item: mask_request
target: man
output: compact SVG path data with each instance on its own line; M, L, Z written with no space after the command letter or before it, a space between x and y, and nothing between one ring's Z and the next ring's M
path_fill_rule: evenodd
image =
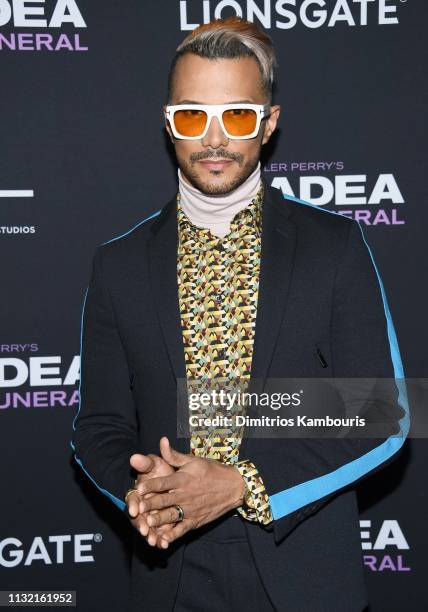
M402 366L386 299L358 223L295 200L268 186L260 174L260 151L276 128L281 106L271 104L274 54L270 38L250 23L233 17L197 27L178 48L169 75L168 103L164 108L166 129L174 146L178 164L179 192L160 210L128 232L101 245L96 252L82 320L82 350L81 403L74 425L73 444L76 460L101 491L131 517L134 531L131 610L245 610L361 611L367 604L359 538L355 483L396 456L406 436L406 403L403 388L388 417L394 433L381 439L254 438L236 428L192 429L190 439L177 435L177 387L181 381L241 380L246 384L254 380L333 377L402 378Z

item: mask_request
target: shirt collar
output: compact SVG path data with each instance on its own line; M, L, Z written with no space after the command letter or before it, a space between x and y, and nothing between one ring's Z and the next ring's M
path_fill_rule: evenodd
M226 246L232 251L236 245L236 241L239 237L255 235L259 239L261 235L261 213L264 191L263 182L261 181L259 190L256 195L247 206L239 211L233 218L230 224L230 231L224 237L220 237L213 234L209 228L202 228L194 225L186 215L183 210L180 203L180 192L177 193L177 212L179 243L179 250L206 250L220 248Z

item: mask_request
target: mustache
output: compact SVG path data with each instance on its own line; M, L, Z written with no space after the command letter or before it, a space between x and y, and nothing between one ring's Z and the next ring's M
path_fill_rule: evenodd
M197 153L193 153L189 156L192 162L199 161L206 159L214 159L219 158L226 159L230 159L234 161L241 162L243 158L243 155L239 153L233 153L229 152L220 149L215 152L204 151Z

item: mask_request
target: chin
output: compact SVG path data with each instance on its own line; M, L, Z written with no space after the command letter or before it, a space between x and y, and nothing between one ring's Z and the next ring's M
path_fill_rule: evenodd
M233 186L232 188L227 184L221 183L223 184L213 185L205 185L204 188L200 188L200 191L207 195L226 195L231 192L234 188Z
M213 179L199 180L199 185L197 185L199 190L208 195L225 195L229 193L242 183L244 179L242 181L241 177L234 177L228 178L221 174L217 175L219 176Z

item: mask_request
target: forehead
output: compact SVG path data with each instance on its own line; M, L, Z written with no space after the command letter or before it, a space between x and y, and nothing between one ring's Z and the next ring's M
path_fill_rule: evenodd
M174 103L191 100L198 103L217 104L246 100L256 103L261 103L265 101L265 96L262 91L261 74L259 66L256 60L250 57L243 57L231 59L213 59L203 58L188 52L180 58L176 64L172 94Z

